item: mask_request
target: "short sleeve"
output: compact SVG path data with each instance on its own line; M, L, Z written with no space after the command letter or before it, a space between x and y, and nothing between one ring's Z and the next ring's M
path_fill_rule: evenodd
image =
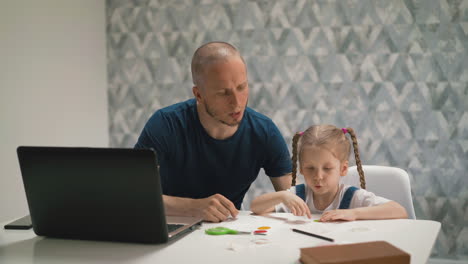
M273 122L271 122L268 137L266 148L266 159L263 165L266 174L270 177L277 177L285 175L291 173L292 169L291 161L289 151L285 141L279 130Z
M358 189L355 193L351 202L350 207L350 208L369 207L378 205L386 203L390 201L392 201L391 200L378 196L371 192L367 191L363 189Z
M163 159L169 155L168 140L171 139L167 136L171 134L170 127L171 127L168 120L161 111L156 111L158 112L154 113L145 125L142 131L134 148L139 149L153 149L156 151L159 160Z

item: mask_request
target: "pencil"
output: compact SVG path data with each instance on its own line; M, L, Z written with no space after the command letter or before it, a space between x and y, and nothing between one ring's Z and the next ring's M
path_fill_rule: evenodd
M334 239L322 236L315 234L300 230L296 229L293 228L292 231L295 232L311 236L317 238L332 242L334 242Z

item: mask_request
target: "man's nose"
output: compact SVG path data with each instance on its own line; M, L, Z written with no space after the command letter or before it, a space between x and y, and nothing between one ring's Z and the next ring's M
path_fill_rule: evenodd
M231 104L237 106L240 100L240 96L242 96L237 92L233 92L230 97L231 100L230 101Z

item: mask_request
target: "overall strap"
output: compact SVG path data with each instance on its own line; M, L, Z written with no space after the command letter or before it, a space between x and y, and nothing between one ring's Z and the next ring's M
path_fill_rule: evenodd
M350 204L354 194L358 189L357 187L351 186L346 190L340 203L339 209L349 209Z
M305 196L305 185L303 184L298 184L300 185L296 185L296 195L300 197L301 199L305 201L306 197Z

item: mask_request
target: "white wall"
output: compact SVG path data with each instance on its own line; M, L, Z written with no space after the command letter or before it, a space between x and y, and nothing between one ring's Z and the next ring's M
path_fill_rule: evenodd
M89 146L108 146L107 82L105 34L105 0L29 0L0 0L0 222L21 216L28 213L26 201L16 154L16 147L20 145Z

